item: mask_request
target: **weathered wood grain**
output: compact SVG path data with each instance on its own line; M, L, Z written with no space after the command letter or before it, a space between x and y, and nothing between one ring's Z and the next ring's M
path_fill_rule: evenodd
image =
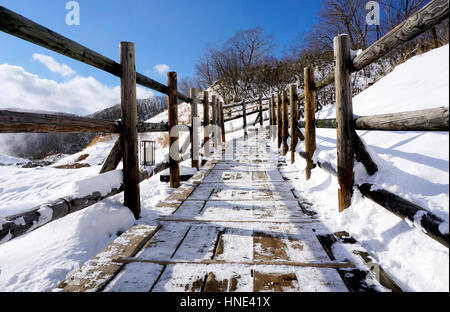
M401 44L410 40L430 29L445 19L449 16L449 0L434 0L418 11L396 27L364 51L353 60L353 70L357 72L386 54Z
M356 132L356 131L353 130L353 140L355 157L357 161L361 162L364 166L366 170L369 175L373 175L378 171L378 167L367 150L364 143Z
M372 200L396 215L400 218L409 221L408 223L419 229L423 229L423 232L449 249L450 238L449 233L445 234L441 232L440 227L445 227L445 221L436 215L429 211L392 193L382 189L379 189L369 184L364 184L358 187L362 195Z
M339 211L342 212L351 205L351 201L353 193L354 175L353 171L354 165L353 134L353 113L352 100L351 77L349 63L351 59L350 52L350 40L348 35L339 35L334 38L335 79L336 103L336 119L338 124L337 131L337 153L338 173L339 191L338 189Z
M170 132L169 156L170 178L170 188L178 188L180 185L180 180L179 155L179 143L178 145L179 135L177 127L178 125L178 119L177 96L176 98L177 90L177 72L170 72L167 74L169 90L168 99L168 116Z
M16 112L4 110L0 110L0 133L121 133L123 126L122 121L115 121L74 116L21 112ZM166 132L169 128L167 123L158 123L138 122L136 127L139 133L152 132Z
M208 91L204 91L203 94L203 116L204 136L203 142L204 152L204 157L209 157L210 155L210 141L209 137L210 135L210 131L209 124L210 126L209 108L209 96Z
M278 147L280 150L282 143L282 97L280 93L278 93L277 96L277 108L276 106L277 112L276 111L277 120L277 141Z
M449 107L440 107L438 108L429 109L407 112L375 115L364 117L358 117L355 121L355 129L359 130L404 131L449 131Z
M0 110L0 133L76 133L119 133L120 129L119 122L81 117L70 116L50 114L46 114L22 112L16 112L4 110Z
M120 271L125 265L112 260L119 257L131 257L141 250L144 246L154 235L161 227L146 225L134 225L101 251L94 257L86 263L77 271L67 277L54 289L57 291L72 292L97 292L102 290L108 282L112 280Z
M116 141L108 156L103 165L99 173L100 174L106 173L115 170L119 164L122 159L123 153L122 144L122 137L119 137Z
M305 172L306 180L309 180L311 177L311 172L314 167L314 164L312 159L316 149L316 141L315 118L315 106L316 108L314 85L314 69L310 66L304 68L304 79L305 111L305 150L307 158L306 159L306 168Z
M198 91L196 88L190 88L190 96L193 100L191 103L191 121L192 129L190 137L191 143L191 164L192 168L200 169L199 158L199 133L198 129L199 125L198 118L199 118L198 113L198 103L197 99Z
M124 190L124 205L128 207L133 213L136 219L139 218L141 208L140 199L139 176L138 144L137 121L136 88L135 53L134 43L129 42L121 42L120 47L120 58L122 67L121 88L121 115L123 124L122 131L123 170Z
M298 131L297 127L298 113L298 104L297 85L290 85L290 110L291 114L290 119L290 133L291 139L290 143L291 159L291 164L295 163L295 151L298 141L297 131Z

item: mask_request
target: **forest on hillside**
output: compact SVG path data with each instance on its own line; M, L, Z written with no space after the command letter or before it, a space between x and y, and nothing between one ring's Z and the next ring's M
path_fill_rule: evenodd
M179 87L186 95L190 87L197 87L203 89L210 87L223 98L225 103L237 102L247 99L266 97L273 93L287 88L288 84L298 84L299 88L303 88L303 70L305 66L314 65L317 80L326 77L333 69L333 37L344 32L349 35L353 51L364 50L382 36L427 4L431 0L386 0L378 1L380 8L379 26L374 25L370 26L366 24L366 17L369 11L366 7L368 0L323 0L316 24L306 33L299 33L294 42L283 43L283 52L281 57L274 57L275 41L262 27L238 30L227 42L206 48L203 55L196 63L196 77L185 77L180 80ZM357 91L364 89L388 73L397 65L411 57L447 43L449 39L448 19L423 35L392 51L381 60L357 74L373 79L354 79L354 86ZM326 88L318 96L319 104L323 105L334 100L331 88Z

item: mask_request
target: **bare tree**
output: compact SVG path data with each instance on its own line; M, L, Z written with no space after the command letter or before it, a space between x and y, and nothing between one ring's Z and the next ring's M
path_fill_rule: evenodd
M270 55L273 45L271 37L264 32L262 28L251 28L253 29L238 30L235 35L222 45L207 50L204 56L196 65L196 74L200 82L213 86L214 90L219 93L226 102L231 102L238 101L253 96L255 92L254 72L256 67L264 62Z

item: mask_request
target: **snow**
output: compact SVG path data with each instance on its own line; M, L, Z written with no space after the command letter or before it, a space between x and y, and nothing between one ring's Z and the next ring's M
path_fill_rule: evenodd
M13 165L17 165L26 163L29 161L26 159L21 158L5 155L0 155L0 166Z
M301 179L295 185L310 202L314 203L313 207L327 226L339 231L345 230L353 235L376 259L405 291L449 291L449 250L383 208L365 198L355 189L352 206L343 213L338 215L337 193L338 187L337 179L319 168L313 170L311 180L305 183ZM369 183L374 184L375 188L383 188L419 205L434 213L446 221L440 228L442 233L448 233L449 205L449 132L400 132L378 131L357 131L380 170L373 176L369 177L361 163L355 163L355 184ZM353 99L354 114L360 116L407 111L449 106L449 46L447 45L415 57L396 67L394 71L360 94ZM317 150L313 159L331 162L337 168L336 149L336 131L328 129L317 129ZM305 161L296 155L296 164L285 169L286 176L304 175ZM317 114L316 119L335 118L335 105L327 106ZM304 143L299 143L297 150L304 150ZM416 220L420 219L423 214L418 214Z
M172 192L167 183L159 183L159 174L141 183L142 218L136 221L129 209L123 206L123 194L116 195L92 206L55 221L0 246L0 291L49 291L68 275L105 247L133 224L155 224L155 220L167 212L156 206ZM447 249L383 208L365 198L355 189L352 207L338 215L337 195L338 185L335 178L319 168L313 170L311 179L305 183L304 175L305 161L296 154L296 163L282 168L282 174L293 179L296 193L314 205L307 208L315 211L328 229L350 232L400 286L407 291L449 291L449 253ZM397 132L359 131L360 136L366 143L380 171L370 178L361 164L355 163L356 183L371 183L380 188L386 189L431 211L447 221L439 230L448 234L449 206L449 132ZM72 194L87 195L97 190L104 194L121 183L120 171L110 172L107 179L97 176L102 164L117 138L113 136L105 136L79 153L62 158L50 167L24 169L14 165L28 161L0 155L0 168L0 224L3 217L32 209L49 201ZM354 98L354 114L368 115L415 110L449 105L448 82L448 45L412 59L399 66L390 74ZM317 129L317 149L313 159L330 161L336 169L336 134L335 130ZM141 134L140 139L156 140L156 163L167 160L167 138L161 133ZM231 258L253 257L248 247L233 245L239 233L238 229L224 236L224 243L234 247L228 249ZM243 135L241 119L226 124L228 142ZM324 271L299 269L300 281L323 274L334 275L334 270ZM183 102L179 107L179 119L181 123L189 123L190 106ZM336 112L331 104L318 113L316 118L333 118ZM57 169L53 167L75 164L85 164L91 167L76 169ZM149 122L167 122L167 112L152 118ZM193 173L188 161L182 165L182 172ZM132 273L153 275L159 272L150 271ZM44 218L49 218L45 206L41 206ZM188 133L182 132L179 139L183 143ZM305 290L315 291L304 283L300 283ZM248 124L252 124L257 114L250 116ZM303 142L296 149L304 150ZM202 104L198 112L202 117ZM333 289L340 290L336 284Z
M74 192L70 193L77 197L84 197L89 195L93 193L93 191L98 192L103 196L109 193L114 189L119 189L122 183L123 179L123 174L121 170L114 171L97 175L89 178L74 182L72 189Z

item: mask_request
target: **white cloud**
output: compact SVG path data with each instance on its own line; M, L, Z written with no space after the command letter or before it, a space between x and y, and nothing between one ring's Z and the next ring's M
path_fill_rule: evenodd
M36 53L32 55L33 62L34 61L38 61L47 67L52 72L60 74L64 78L76 75L76 72L66 64L61 64L54 60L51 56Z
M170 66L169 66L165 64L158 64L153 67L153 68L159 75L164 76L170 70Z
M36 75L26 72L23 67L4 64L0 64L0 109L13 108L31 110L40 110L69 113L84 115L92 113L120 103L120 86L113 87L105 86L92 77L82 77L78 75L74 76L63 82L58 82L51 80L43 79ZM137 86L137 98L147 98L155 96L152 92Z

